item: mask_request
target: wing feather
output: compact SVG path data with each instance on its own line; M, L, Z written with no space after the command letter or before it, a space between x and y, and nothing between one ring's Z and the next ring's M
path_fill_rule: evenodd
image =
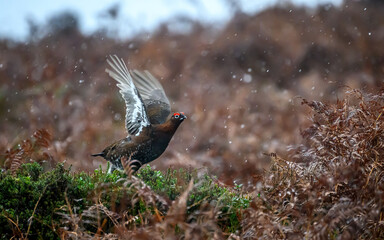
M160 82L148 71L141 72L137 70L134 70L130 72L132 76L134 82L142 98L147 110L147 113L150 123L155 124L160 124L165 122L169 115L171 111L171 109L169 101Z
M117 85L122 96L125 101L126 107L126 115L125 124L127 131L130 135L139 135L143 128L150 125L150 122L147 116L145 106L137 89L134 84L131 76L124 61L120 59L116 55L110 56L110 60L106 59L112 70L106 68L106 72L114 79L118 82Z

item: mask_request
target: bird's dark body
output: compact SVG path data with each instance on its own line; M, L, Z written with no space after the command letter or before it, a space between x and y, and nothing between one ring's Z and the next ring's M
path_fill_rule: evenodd
M114 143L107 147L99 154L95 154L94 156L101 156L111 163L113 167L109 170L112 171L116 168L124 168L120 159L124 156L126 161L132 161L132 165L133 170L138 170L142 165L150 162L158 158L166 149L173 135L181 122L170 119L166 123L152 126L144 129L139 136L129 136Z

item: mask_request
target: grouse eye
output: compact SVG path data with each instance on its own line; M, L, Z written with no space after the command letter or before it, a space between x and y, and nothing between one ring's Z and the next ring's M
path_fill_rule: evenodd
M180 117L180 114L179 113L174 113L173 115L175 119L176 117L176 119Z

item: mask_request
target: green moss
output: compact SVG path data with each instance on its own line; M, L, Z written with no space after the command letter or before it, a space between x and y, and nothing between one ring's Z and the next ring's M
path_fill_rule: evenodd
M148 206L142 198L137 196L137 188L131 187L132 182L126 181L126 175L118 171L108 174L100 169L95 170L93 174L81 173L72 173L61 164L51 171L44 172L42 167L37 163L23 164L15 175L5 172L0 172L0 225L1 239L9 239L13 237L25 237L28 231L28 239L59 239L58 230L63 227L62 217L69 214L68 203L72 211L80 215L87 209L96 203L105 206L109 211L118 212L124 212L131 216L137 216L135 224L142 224L142 217L146 214L153 215L155 206ZM205 202L220 208L219 224L224 231L234 232L240 228L239 209L247 207L249 203L249 199L232 190L219 186L208 174L198 178L196 171L178 170L169 170L165 173L153 170L148 165L140 170L137 176L156 193L171 200L177 199L185 190L190 180L194 179L195 187L189 194L187 214L194 214ZM85 231L96 232L98 227L89 219L82 226ZM108 216L100 217L107 220L103 230L107 232L113 230L113 224Z
M160 171L152 170L148 164L139 171L138 175L152 190L161 195L166 196L171 200L175 200L185 191L187 186L191 179L194 179L195 188L190 192L187 203L188 209L188 214L192 213L200 208L202 204L207 202L219 209L221 213L219 217L219 224L222 229L227 232L234 232L240 228L240 218L239 220L240 209L248 208L250 201L249 197L241 194L239 190L233 189L230 190L217 184L214 178L206 174L198 177L197 171L188 171L184 169L174 170L169 169L165 174Z
M53 230L53 226L60 223L56 221L59 217L54 215L57 210L66 204L65 196L67 196L69 203L77 208L80 212L93 202L88 197L90 192L96 188L102 182L115 181L117 177L115 174L108 174L102 173L98 170L92 175L81 173L75 175L71 174L69 169L65 169L62 164L58 164L54 170L44 173L42 167L37 163L23 164L21 168L14 176L7 172L1 173L0 190L0 230L3 239L8 239L15 235L27 234L28 226L31 225L28 237L31 239L53 239L59 237ZM31 219L36 204L36 209L34 213L34 217Z
M63 194L70 178L68 171L62 165L58 165L52 172L43 173L41 165L35 163L23 165L14 177L7 173L1 173L0 190L0 230L3 239L8 239L16 233L19 237L26 234L29 225L33 226L29 233L29 238L34 239L51 238L55 236L50 227L52 224L52 216L54 209L59 207L64 204L64 199ZM35 212L34 209L37 202L39 202ZM34 218L31 217L34 211Z

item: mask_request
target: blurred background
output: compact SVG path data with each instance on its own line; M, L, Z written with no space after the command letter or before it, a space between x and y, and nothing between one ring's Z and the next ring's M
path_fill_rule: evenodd
M53 141L48 150L51 162L65 162L75 170L92 171L102 165L105 169L106 163L102 158L92 158L89 154L99 152L113 142L126 136L124 124L125 106L114 82L105 72L107 55L116 54L127 61L128 67L142 70L147 69L161 81L175 111L184 111L188 117L178 130L166 152L150 165L163 170L172 167L206 168L229 185L235 181L246 183L254 182L270 160L263 153L275 152L288 157L291 149L303 141L300 132L308 126L309 109L301 105L302 99L336 102L351 87L373 92L382 87L384 72L384 5L382 1L301 1L238 1L226 0L204 1L197 0L175 1L164 0L152 1L77 1L0 1L0 162L4 165L7 149L18 147L21 141L31 136L36 129L46 128L51 134Z

